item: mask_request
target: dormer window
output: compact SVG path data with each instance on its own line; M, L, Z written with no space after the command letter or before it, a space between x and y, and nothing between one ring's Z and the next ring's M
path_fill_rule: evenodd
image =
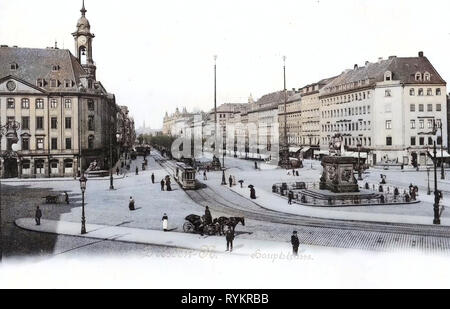
M37 86L40 87L44 87L44 82L45 84L44 79L38 79L37 82Z
M59 71L60 70L60 66L58 65L53 65L52 67L52 71L55 72Z
M422 79L422 74L419 72L418 71L415 75L415 80L417 81L421 81Z
M58 87L58 81L55 79L51 79L50 82L50 87L54 88Z
M16 63L11 63L10 68L11 71L14 71L18 69L18 64Z
M391 81L392 79L392 72L388 71L386 71L384 75L384 80L387 81Z
M70 80L64 80L64 87L66 88L70 88L72 85L72 81Z
M430 81L431 77L430 73L426 72L424 74L424 80L426 81Z

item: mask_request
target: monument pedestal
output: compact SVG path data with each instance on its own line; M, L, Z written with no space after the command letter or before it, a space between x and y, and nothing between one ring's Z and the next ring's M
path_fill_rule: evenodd
M320 190L329 190L334 193L340 193L359 192L359 188L358 183L354 175L354 166L357 162L357 159L352 157L343 157L337 156L335 157L327 156L322 159L323 172L322 176L320 180Z

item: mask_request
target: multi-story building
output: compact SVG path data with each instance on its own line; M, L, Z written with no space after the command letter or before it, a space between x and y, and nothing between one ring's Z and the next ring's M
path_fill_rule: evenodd
M301 116L299 120L301 129L297 132L295 132L298 140L297 142L300 147L304 157L312 157L314 152L320 149L320 132L321 134L320 125L320 109L319 90L332 81L335 77L324 79L316 83L305 86L300 89L302 102L300 108L300 114Z
M301 148L302 117L301 107L302 103L302 98L301 93L298 92L288 97L286 104L286 109L287 113L284 112L284 103L280 103L278 106L278 116L280 145L285 142L285 134L284 132L285 124L287 124L287 129L286 129L288 145L290 146L290 152L298 152Z
M321 102L321 147L327 150L332 137L337 133L341 134L345 147L355 150L358 145L371 154L368 159L369 163L392 162L407 164L417 161L421 164L425 164L427 155L434 142L447 148L447 120L446 87L446 83L440 76L428 59L420 52L418 56L405 58L392 56L386 60L380 59L375 63L366 62L365 67L359 67L355 65L353 70L348 70L344 72L320 90L319 98ZM443 136L432 127L434 123L443 125Z
M87 168L91 162L96 161L100 167L109 166L109 144L115 142L117 123L117 108L114 95L110 94L96 78L96 68L93 58L92 44L94 36L90 30L90 24L85 15L86 11L83 3L82 15L77 24L77 28L73 35L75 42L75 56L68 50L55 48L40 49L9 47L3 45L0 49L0 125L10 128L21 126L17 132L9 132L1 137L1 152L0 167L1 177L42 177L73 176ZM18 148L12 149L17 142Z

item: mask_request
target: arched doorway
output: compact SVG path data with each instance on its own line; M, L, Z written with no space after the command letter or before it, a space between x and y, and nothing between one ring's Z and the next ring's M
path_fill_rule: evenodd
M4 170L5 168L4 178L14 178L18 177L18 168L17 159L13 158L8 158L4 160Z

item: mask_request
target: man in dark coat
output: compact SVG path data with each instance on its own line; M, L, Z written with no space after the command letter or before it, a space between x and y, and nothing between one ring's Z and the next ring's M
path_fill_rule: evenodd
M152 184L156 183L155 182L155 178L154 173L152 173L151 178Z
M165 183L163 178L160 183L161 185L161 191L165 191L164 190Z
M252 188L251 186L250 191L250 198L252 199L256 199L256 192L253 186Z
M292 201L294 193L293 195L293 191L289 191L288 196L288 204L291 205L292 205Z
M229 251L232 252L233 248L233 241L235 236L233 231L229 225L225 235L226 236L227 246L227 250L225 251Z
M36 208L35 217L36 225L40 225L40 221L42 216L42 213L38 205Z
M137 176L139 171L137 165L136 167L136 168L135 172Z
M172 191L171 186L171 184L170 177L166 177L166 190L168 191Z
M231 175L229 177L229 183L230 189L232 187L233 179Z
M205 211L205 216L204 214L205 222L206 225L210 225L212 222L212 216L208 206L206 206Z
M65 200L66 204L69 204L69 196L67 192L68 191L64 191L65 196Z
M293 249L293 253L294 255L298 255L299 241L297 234L297 231L293 231L293 235L291 237L291 242Z

